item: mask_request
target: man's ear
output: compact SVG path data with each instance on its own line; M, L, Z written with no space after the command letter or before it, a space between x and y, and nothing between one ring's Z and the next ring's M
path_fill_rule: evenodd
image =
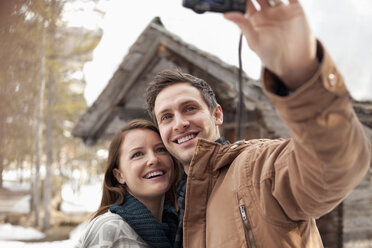
M115 168L114 167L113 173L115 177L120 184L125 184L125 179L123 175L122 174L119 169Z
M223 113L222 109L220 105L217 105L217 106L214 111L213 115L215 119L216 126L219 126L223 124Z

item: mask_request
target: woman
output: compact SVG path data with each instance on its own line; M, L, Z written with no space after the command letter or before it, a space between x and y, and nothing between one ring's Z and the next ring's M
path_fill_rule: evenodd
M177 214L175 208L175 197L176 185L180 172L179 166L167 151L161 140L158 130L152 122L145 120L132 120L112 139L109 150L109 155L105 171L102 200L99 208L95 213L84 234L76 247L172 247L177 226Z

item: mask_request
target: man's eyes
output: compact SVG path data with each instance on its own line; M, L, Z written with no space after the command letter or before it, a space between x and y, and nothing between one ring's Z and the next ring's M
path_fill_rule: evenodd
M170 114L166 114L162 116L161 119L163 121L168 119L172 117L171 116Z
M183 112L189 112L193 111L197 109L197 107L193 106L186 106L183 110ZM162 115L160 119L161 121L165 121L171 118L172 118L172 114L166 114Z
M186 113L187 112L192 111L198 108L194 107L196 106L189 106L185 108Z

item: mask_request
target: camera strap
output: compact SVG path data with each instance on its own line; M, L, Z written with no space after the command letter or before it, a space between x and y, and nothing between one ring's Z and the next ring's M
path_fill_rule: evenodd
M242 125L244 110L244 105L242 83L242 70L242 60L241 56L242 44L242 33L241 33L239 38L238 55L239 62L238 79L238 102L236 108L236 119L235 140L241 140L242 138Z

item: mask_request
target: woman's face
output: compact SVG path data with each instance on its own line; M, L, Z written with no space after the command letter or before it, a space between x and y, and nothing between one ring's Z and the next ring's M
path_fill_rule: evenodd
M153 131L146 129L134 129L125 134L124 140L121 146L121 152L119 169L114 169L114 174L119 183L127 185L126 186L127 191L141 201L150 200L155 197L163 197L165 193L169 190L174 174L174 167L172 159L162 142L159 135Z

